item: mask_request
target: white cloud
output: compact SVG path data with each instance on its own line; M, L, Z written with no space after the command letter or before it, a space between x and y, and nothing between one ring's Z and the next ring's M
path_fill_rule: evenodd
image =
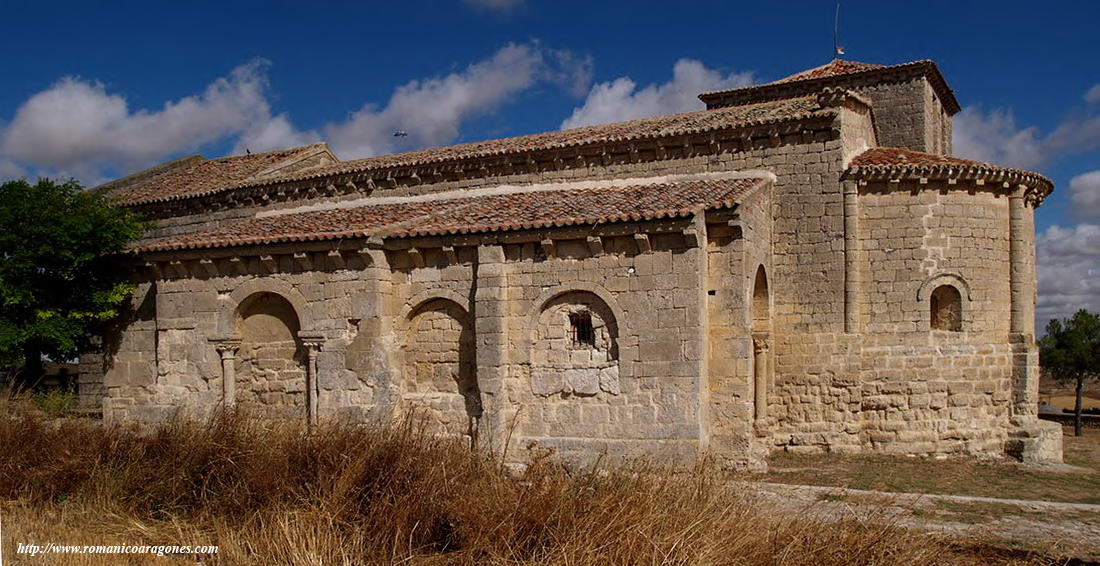
M1056 225L1050 227L1040 235L1037 241L1038 276L1040 293L1037 311L1037 332L1042 334L1046 324L1051 318L1064 318L1072 315L1076 310L1083 308L1100 313L1100 224L1083 223L1067 229Z
M462 0L468 5L475 8L491 11L504 12L508 12L523 6L526 4L526 0Z
M610 82L599 83L593 86L582 106L575 109L570 117L562 123L562 129L594 124L606 123L701 109L705 106L696 98L700 93L713 90L747 86L753 83L753 74L749 72L724 75L708 68L698 61L690 59L679 59L673 67L673 80L663 84L652 84L638 90L635 82L628 77L621 77Z
M1071 178L1069 186L1069 195L1073 205L1071 213L1080 218L1095 218L1100 217L1100 169Z
M0 157L0 183L28 176L26 170L18 164L11 160Z
M495 110L516 94L529 88L542 77L547 64L546 53L535 45L507 45L488 59L468 66L465 70L440 77L412 81L396 89L385 106L381 108L369 104L352 114L346 122L328 124L324 129L325 137L337 153L346 159L388 153L404 148L440 145L456 140L460 126L469 119ZM409 133L407 137L395 138L392 133L399 130Z
M1100 84L1097 84L1090 89L1086 94L1084 98L1086 102L1091 103L1100 103Z
M536 43L505 46L489 58L445 76L412 81L397 88L385 106L365 105L345 120L332 122L318 129L299 130L286 113L273 115L267 96L266 62L260 60L238 67L226 77L215 80L200 93L167 103L159 110L131 109L123 95L110 92L99 82L67 77L23 102L8 125L0 124L0 176L15 177L32 172L58 177L74 176L90 185L104 180L107 175L140 170L215 141L235 140L234 154L292 147L327 139L341 158L353 158L454 142L466 121L498 109L519 93L539 83L552 83L581 96L591 81L592 60L567 51L548 49ZM394 138L395 130L408 131L408 137Z
M1017 127L1014 115L1009 111L998 109L987 114L979 107L968 107L954 117L953 124L953 147L955 155L972 159L1028 169L1037 167L1047 160L1035 127L1021 129Z
M171 156L244 131L268 118L270 110L264 95L266 86L265 61L255 61L232 70L228 77L219 78L206 87L202 93L165 104L159 111L131 110L123 95L109 93L103 84L71 77L62 79L49 88L34 95L19 107L10 123L0 131L0 157L62 176L71 175L83 180L98 179L110 168L134 169L152 165Z
M232 152L234 154L242 154L247 151L258 152L294 147L322 141L320 134L314 131L298 131L291 122L287 114L283 113L254 124L241 134Z
M471 119L495 111L519 94L540 82L557 83L570 92L585 91L591 79L592 62L590 57L581 57L567 51L551 50L532 43L506 45L488 59L470 65L463 70L443 76L412 81L396 88L385 106L368 104L351 114L346 120L327 124L321 128L322 135L312 131L298 132L284 115L276 116L267 124L244 135L237 149L242 152L245 147L257 151L289 146L323 137L341 158L352 159L394 152L419 147L436 146L450 143L459 137L461 127ZM396 131L408 132L406 137L394 137Z
M954 153L959 156L1007 166L1029 169L1038 169L1059 158L1100 148L1100 114L1095 106L1074 112L1049 134L1043 135L1037 127L1018 128L1013 112L998 108L987 113L980 107L968 107L955 116L953 127ZM1100 98L1100 85L1091 89L1085 97L1091 103Z

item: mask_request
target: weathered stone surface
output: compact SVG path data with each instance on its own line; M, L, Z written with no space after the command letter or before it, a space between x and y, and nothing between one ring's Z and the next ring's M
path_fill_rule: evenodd
M760 467L770 450L841 453L1008 454L1029 461L1060 461L1058 431L1034 420L1038 370L1033 326L1034 308L1034 188L973 179L848 178L850 159L868 147L890 145L949 154L951 119L926 79L853 85L862 96L830 95L835 114L753 133L691 135L654 147L638 144L630 154L604 153L597 146L576 161L532 152L529 161L471 160L414 177L397 170L386 184L371 185L370 197L404 197L460 190L512 190L559 183L756 170L774 174L774 183L739 200L735 207L678 217L488 233L389 239L379 237L153 255L119 332L104 336L104 351L81 361L82 402L102 402L108 420L165 418L178 408L206 415L234 393L235 401L271 417L392 419L419 409L438 433L467 436L522 461L531 445L578 458L648 456L686 461L706 451L732 466ZM153 237L194 232L238 219L304 206L334 206L363 194L317 196L305 191L266 202L165 213ZM224 365L213 341L241 340L231 359L236 374L227 389Z

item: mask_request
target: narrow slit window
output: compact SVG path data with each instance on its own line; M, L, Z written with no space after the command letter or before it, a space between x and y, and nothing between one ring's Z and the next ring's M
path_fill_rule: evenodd
M590 313L575 313L569 315L571 327L572 341L574 345L580 346L595 347L595 333Z

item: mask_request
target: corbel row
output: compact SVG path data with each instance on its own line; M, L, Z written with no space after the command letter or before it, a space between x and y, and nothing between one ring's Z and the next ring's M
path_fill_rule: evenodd
M243 276L251 274L266 275L282 272L325 270L339 270L370 267L377 264L380 250L369 246L357 250L337 249L322 251L288 251L250 256L209 257L189 259L175 259L153 260L145 262L144 267L154 279L214 278Z
M750 151L762 144L775 145L788 135L813 135L816 130L831 128L831 118L823 116L814 119L762 120L727 128L679 134L658 138L638 138L580 145L553 147L536 152L491 152L459 160L393 166L364 171L338 173L331 176L239 188L194 198L146 204L137 208L154 218L164 215L192 214L205 210L267 205L276 202L360 193L368 195L377 190L389 190L404 186L537 173L609 165L620 162L629 164L694 157L725 152Z

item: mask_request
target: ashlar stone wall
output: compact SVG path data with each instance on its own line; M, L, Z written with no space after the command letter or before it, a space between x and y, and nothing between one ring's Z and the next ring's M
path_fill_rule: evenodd
M238 381L236 388L236 403L244 410L261 418L305 418L306 402L306 352L298 335L300 328L297 314L289 302L277 294L260 292L251 296L239 307L236 334L242 338L236 360L235 374Z

